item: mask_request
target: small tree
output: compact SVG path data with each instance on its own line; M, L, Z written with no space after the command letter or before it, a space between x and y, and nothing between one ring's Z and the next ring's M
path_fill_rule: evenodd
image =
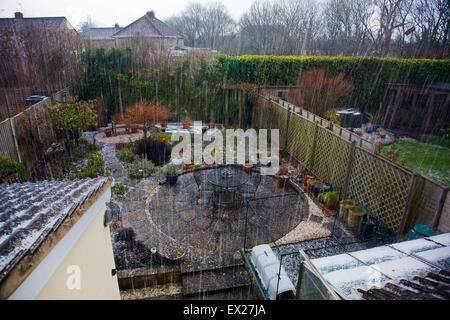
M142 124L143 133L145 139L147 136L147 132L150 126L160 121L168 119L170 115L170 112L168 108L158 102L154 102L140 101L131 106L125 108L124 113L116 115L115 119L117 123L125 123L128 127L137 124Z
M97 116L95 112L96 100L84 101L76 101L71 98L68 102L51 104L48 109L51 119L52 126L56 131L59 137L63 136L66 140L66 145L70 150L70 140L74 140L76 146L79 142L79 138L84 130L88 127L94 125Z
M353 89L353 85L349 81L345 80L343 74L341 73L335 76L327 76L324 68L316 68L307 71L297 77L297 85L300 89L300 94L298 95L293 94L290 96L291 102L304 108L320 116L324 116L327 111L339 105L339 100Z

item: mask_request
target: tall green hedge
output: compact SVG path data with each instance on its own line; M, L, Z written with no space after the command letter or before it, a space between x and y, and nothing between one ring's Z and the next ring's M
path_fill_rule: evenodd
M286 85L295 85L295 80L299 73L316 67L325 67L328 73L332 75L342 72L348 80L354 84L355 88L345 103L350 106L360 107L364 110L376 110L382 99L385 83L399 83L423 85L433 81L450 82L450 60L410 59L362 57L324 56L223 56L216 56L217 61L214 67L214 72L217 77L222 78L229 83L247 82L255 84Z

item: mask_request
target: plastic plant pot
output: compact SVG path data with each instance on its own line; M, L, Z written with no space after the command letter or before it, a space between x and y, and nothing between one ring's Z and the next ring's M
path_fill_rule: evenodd
M177 183L178 177L178 173L174 175L172 175L166 174L166 177L168 184L173 185Z
M189 129L190 127L190 122L183 122L183 129Z
M105 129L105 135L106 137L110 137L112 134L112 130L111 129L107 129L106 131Z
M247 174L251 174L252 172L253 165L249 164L245 164L247 165L244 165L244 170Z

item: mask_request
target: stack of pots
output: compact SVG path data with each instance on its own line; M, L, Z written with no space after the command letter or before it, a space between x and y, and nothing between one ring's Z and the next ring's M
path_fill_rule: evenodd
M348 212L348 215L347 224L350 230L357 231L360 222L361 216L362 218L365 214L366 216L366 212L363 208L356 206L357 207L350 208Z
M356 202L354 200L350 199L345 199L340 202L340 205L338 217L343 221L347 221L348 215L348 211L356 206Z

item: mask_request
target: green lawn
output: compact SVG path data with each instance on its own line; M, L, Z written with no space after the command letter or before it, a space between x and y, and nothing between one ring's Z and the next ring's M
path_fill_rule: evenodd
M401 140L396 141L396 148L400 150L401 153L398 161L405 159L407 160L405 166L411 170L416 172L431 179L431 180L444 186L450 186L450 149L443 147L417 142L413 142ZM381 154L386 155L392 147L392 145L382 147Z

